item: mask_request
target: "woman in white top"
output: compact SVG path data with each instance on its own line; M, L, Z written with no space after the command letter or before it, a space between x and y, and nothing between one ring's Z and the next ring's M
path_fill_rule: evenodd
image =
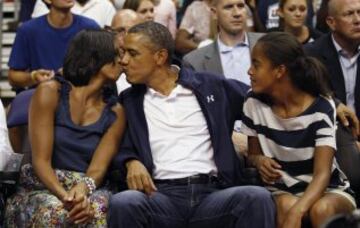
M328 218L338 213L344 213L352 211L356 206L349 184L345 176L339 168L334 157L336 149L335 138L335 105L332 99L328 88L325 68L316 60L305 56L301 45L294 36L281 32L274 32L266 35L259 40L252 52L252 64L249 70L252 90L249 94L244 104L244 112L242 132L249 136L249 160L259 170L262 180L273 194L277 207L277 219L278 227L289 228L300 228L303 217L309 217L313 227L318 227Z

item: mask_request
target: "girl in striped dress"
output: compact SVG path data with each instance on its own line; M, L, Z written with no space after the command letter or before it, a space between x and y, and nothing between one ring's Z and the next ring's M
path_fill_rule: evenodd
M355 201L347 179L336 163L334 156L336 150L335 135L336 126L335 122L336 110L327 85L326 72L321 64L313 58L306 57L299 42L293 36L280 32L274 32L266 35L259 40L252 52L252 64L248 72L250 76L252 91L250 91L244 104L244 114L242 132L249 136L249 160L259 171L263 182L273 194L277 207L277 217L278 227L289 228L300 228L302 220L305 216L309 217L313 227L319 227L326 219L335 214L350 212L356 207Z

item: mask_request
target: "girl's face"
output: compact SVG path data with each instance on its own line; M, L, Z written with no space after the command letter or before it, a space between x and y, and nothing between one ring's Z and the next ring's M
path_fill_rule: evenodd
M305 23L306 18L307 14L307 4L306 0L286 0L285 4L284 4L283 8L279 8L279 15L284 21L285 26L288 26L292 28L297 28L303 26Z
M137 12L140 17L143 21L153 21L154 19L154 5L152 1L148 0L142 0L136 12Z
M251 54L252 60L251 66L248 71L250 78L252 90L254 93L269 94L273 91L278 80L279 71L279 67L275 67L269 59L264 55L263 50L263 46L261 43L257 43L253 49Z

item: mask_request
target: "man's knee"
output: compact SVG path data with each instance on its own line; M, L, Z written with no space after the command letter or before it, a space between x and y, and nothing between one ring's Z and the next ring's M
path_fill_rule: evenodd
M123 210L132 207L136 207L141 205L145 202L146 198L145 194L141 192L134 190L126 190L128 191L121 192L114 195L110 198L110 201L109 206L110 210Z
M253 202L256 201L262 201L266 202L270 200L272 203L272 197L270 192L264 188L263 187L253 186L243 186L241 187L235 187L237 188L235 192L234 192L237 197L245 198L248 199Z
M229 201L235 203L239 206L237 206L238 210L250 209L260 210L264 209L270 211L276 210L275 209L275 204L272 197L270 192L264 188L256 186L243 186L239 187L234 187L227 190L226 194Z

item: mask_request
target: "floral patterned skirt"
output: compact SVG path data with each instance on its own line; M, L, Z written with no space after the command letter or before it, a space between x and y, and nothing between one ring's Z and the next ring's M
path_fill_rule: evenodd
M106 187L97 189L89 198L92 207L95 213L94 219L89 223L85 225L75 225L67 220L68 211L64 209L61 201L47 189L45 187L36 176L32 167L30 164L25 164L21 169L19 186L16 193L7 200L7 203L5 215L5 227L57 227L107 227L106 220L106 214L108 207L108 200L111 196L111 192ZM73 171L55 170L56 175L59 181L67 191L80 182L85 174Z

